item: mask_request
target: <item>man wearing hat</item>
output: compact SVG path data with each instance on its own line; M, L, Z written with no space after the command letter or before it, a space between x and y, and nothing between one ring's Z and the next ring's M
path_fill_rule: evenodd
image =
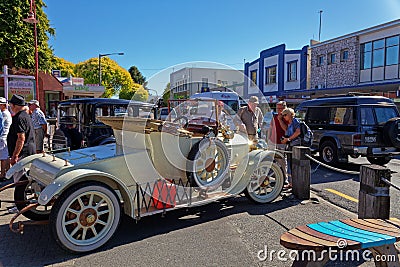
M258 107L259 101L257 96L251 96L248 102L248 106L242 107L239 110L235 119L235 123L239 128L240 131L247 133L249 139L252 140L257 139L259 130L261 128L263 120L263 115L261 109Z
M12 118L12 123L9 132L7 136L7 141L9 156L11 157L10 162L12 166L20 159L27 156L34 154L36 149L34 137L34 131L33 127L32 120L28 113L24 111L25 101L24 97L20 95L13 95L9 102L10 103L11 111L15 114Z
M7 136L12 122L12 118L10 113L7 108L7 101L4 97L0 97L0 112L2 119L2 129L0 132L0 158L1 164L0 181L4 181L5 179L5 175L8 170L10 166L9 159L7 143Z
M43 152L44 148L43 144L44 142L44 137L47 136L47 121L43 112L41 111L39 101L37 100L32 100L28 103L31 116L35 133L36 153L39 153Z

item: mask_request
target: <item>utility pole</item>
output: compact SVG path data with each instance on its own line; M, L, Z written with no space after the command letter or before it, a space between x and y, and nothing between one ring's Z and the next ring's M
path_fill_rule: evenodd
M323 11L321 9L319 12L319 40L317 41L320 41L321 34L322 20L322 15Z

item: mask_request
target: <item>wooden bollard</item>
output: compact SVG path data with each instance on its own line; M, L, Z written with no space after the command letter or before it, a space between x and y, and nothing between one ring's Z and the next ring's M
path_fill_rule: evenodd
M310 199L310 185L311 171L310 160L305 155L310 155L310 151L309 147L295 146L292 150L292 192L295 197L300 200L305 200Z
M381 180L381 177L383 177L390 181L391 173L389 169L383 166L375 165L362 165L360 171L360 188L359 192L358 213L358 218L365 219L371 218L372 219L389 219L390 207L389 185L388 185Z

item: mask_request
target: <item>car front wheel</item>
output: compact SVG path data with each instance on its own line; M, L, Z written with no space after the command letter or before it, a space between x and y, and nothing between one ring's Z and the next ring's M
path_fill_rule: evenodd
M280 194L282 190L284 182L284 176L279 164L265 160L259 163L259 164L251 176L250 181L244 192L247 198L253 202L260 204L269 203L276 199Z
M77 253L87 252L97 249L106 243L112 236L115 232L120 222L120 204L118 198L113 190L105 185L98 183L86 183L78 184L68 189L58 198L51 211L50 218L50 226L53 237L62 248Z

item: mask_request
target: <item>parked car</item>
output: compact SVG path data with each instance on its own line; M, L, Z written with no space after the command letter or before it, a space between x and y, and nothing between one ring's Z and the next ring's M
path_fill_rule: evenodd
M334 164L338 162L347 162L348 156L355 157L361 156L366 157L370 163L382 165L388 163L393 156L400 154L400 123L399 112L393 101L387 98L378 96L368 96L346 95L347 96L327 97L304 101L296 108L298 117L302 118L314 133L314 139L311 148L314 151L318 151L322 159L325 163Z
M244 193L252 201L258 203L269 203L279 196L283 186L284 179L281 167L275 162L274 158L284 156L278 152L265 150L256 142L250 143L245 134L229 132L220 125L216 113L216 101L205 103L191 100L175 110L177 114L177 122L160 121L150 117L142 117L142 113L134 111L133 116L103 116L97 118L114 129L117 143L52 154L36 154L22 159L7 172L7 178L13 179L15 188L14 199L20 213L12 218L10 226L20 214L33 220L48 220L50 232L58 244L66 250L74 252L87 252L97 249L106 243L116 231L123 213L139 221L141 217L164 212L171 209L192 207ZM146 103L135 103L134 107L137 111L148 107ZM19 222L14 230L18 232L24 230L24 222Z
M168 117L169 112L168 111L168 107L162 107L164 108L160 108L159 111L159 119L162 120L166 120Z
M113 131L111 127L98 120L98 116L137 116L146 117L154 114L155 106L152 104L148 104L140 102L121 99L99 98L80 98L78 99L72 99L60 102L58 106L58 114L57 119L59 128L57 132L58 136L54 139L60 139L59 135L63 134L67 139L67 145L72 149L76 149L85 146L89 147L106 144L114 143L115 139ZM78 143L80 139L82 142Z

